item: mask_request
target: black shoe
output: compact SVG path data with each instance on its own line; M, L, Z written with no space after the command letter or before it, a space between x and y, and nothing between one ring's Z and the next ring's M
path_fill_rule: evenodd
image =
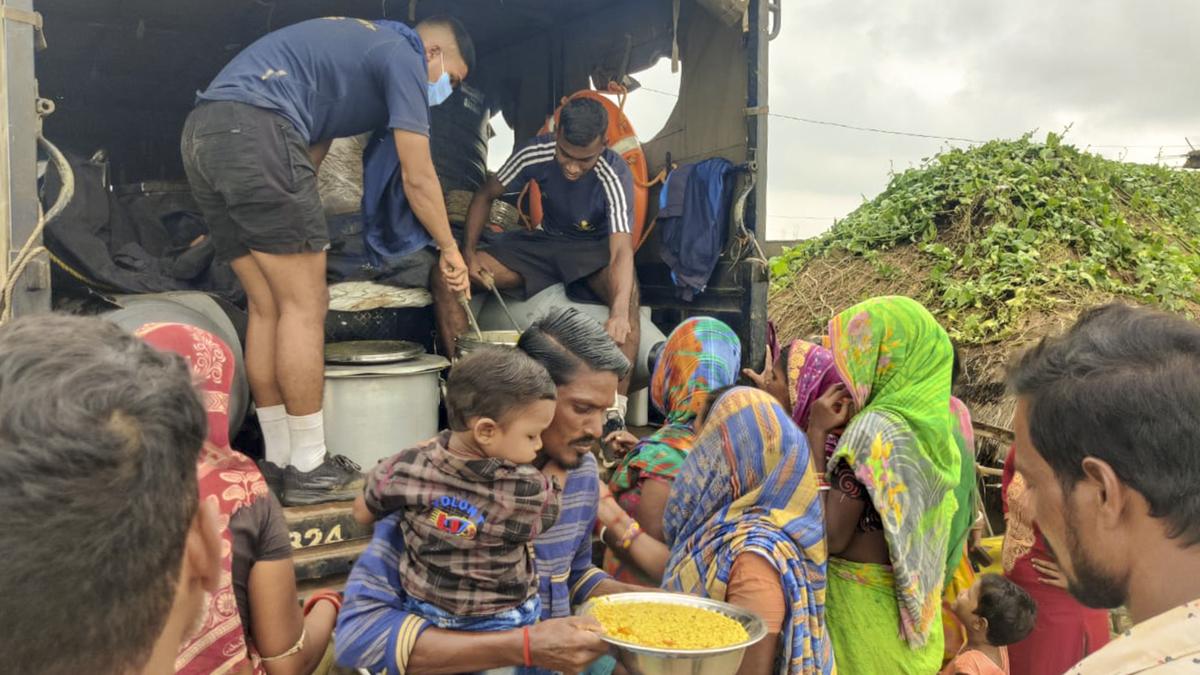
M269 488L282 503L284 492L284 481L285 469L264 459L257 462L258 467L266 482Z
M355 499L363 490L364 480L360 466L345 456L339 455L326 455L321 465L309 472L302 472L289 465L284 472L284 493L282 501L285 506L300 506L335 501L347 501Z

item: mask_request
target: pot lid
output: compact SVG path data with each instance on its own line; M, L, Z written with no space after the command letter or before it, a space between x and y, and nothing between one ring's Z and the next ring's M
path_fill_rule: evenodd
M326 380L345 379L362 379L385 378L419 375L439 372L447 368L451 365L449 361L441 356L430 354L422 354L415 358L405 361L390 363L363 363L344 365L328 364L325 369Z
M401 362L411 360L425 353L422 346L413 342L393 340L364 340L332 343L325 346L325 362L332 364L372 364Z

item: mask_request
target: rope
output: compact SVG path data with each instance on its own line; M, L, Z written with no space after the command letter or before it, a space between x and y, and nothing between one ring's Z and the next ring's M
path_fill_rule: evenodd
M60 215L73 197L75 186L74 175L65 157L60 150L39 133L38 141L47 152L58 170L62 183L57 200L48 212L44 212L40 203L38 205L38 221L35 227L11 263L0 278L3 285L2 308L0 312L0 323L6 322L12 318L12 300L16 285L29 263L41 253L46 252L46 248L39 244L45 225Z
M665 184L669 171L675 169L676 165L672 164L660 170L656 176L649 181L644 183L634 176L634 182L639 186L647 189L658 184ZM635 244L634 250L637 251L647 242L657 223L657 217L648 223L640 238Z
M527 209L531 209L533 206L526 201L529 196L530 186L532 181L527 181L518 195L516 202L518 214L520 222L527 231L534 231L536 227L524 210L521 210L520 206L523 201L527 203Z

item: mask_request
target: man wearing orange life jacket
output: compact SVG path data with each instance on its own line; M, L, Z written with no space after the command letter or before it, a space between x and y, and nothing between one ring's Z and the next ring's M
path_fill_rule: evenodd
M468 211L463 252L474 288L487 289L485 278L489 272L497 287L527 299L558 282L566 284L569 292L590 291L611 309L604 328L631 362L636 358L639 341L638 294L633 259L634 181L625 160L606 146L607 112L599 102L584 97L564 104L556 133L536 137L520 146L475 194ZM480 240L493 201L506 193L520 192L529 183L536 180L542 196L543 222L538 230L505 233L480 251ZM433 281L439 332L446 354L454 354L456 338L468 328L468 318L442 274L435 270ZM621 382L620 394L628 392L628 377Z

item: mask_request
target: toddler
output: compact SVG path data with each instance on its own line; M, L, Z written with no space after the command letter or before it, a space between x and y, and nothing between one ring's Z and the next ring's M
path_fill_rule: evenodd
M1033 629L1037 611L1036 604L1027 592L1006 578L995 574L986 574L979 577L973 585L958 595L951 608L967 631L968 639L960 652L942 671L942 675L1008 675L1010 671L1006 646L1023 640Z
M448 380L446 400L449 428L431 440L381 461L368 475L364 494L356 504L356 517L365 522L399 511L398 526L405 542L398 568L409 611L442 628L471 631L497 631L530 625L539 619L540 609L531 542L556 522L559 509L559 487L531 464L541 446L541 434L555 415L556 388L544 367L518 349L494 347L474 352L454 365Z

